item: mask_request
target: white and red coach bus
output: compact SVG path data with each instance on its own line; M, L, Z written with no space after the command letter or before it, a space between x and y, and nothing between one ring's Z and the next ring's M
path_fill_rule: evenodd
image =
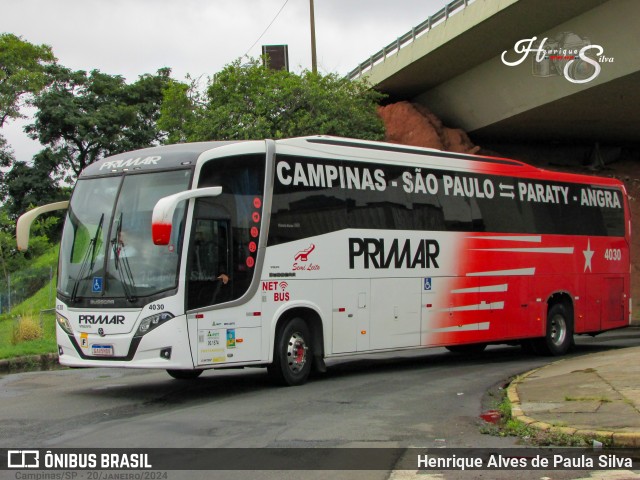
M92 164L80 175L68 208L60 250L57 295L57 335L60 362L65 365L162 368L177 378L195 378L205 369L263 365L281 384L302 384L313 367L323 370L325 358L371 352L441 346L460 351L480 350L491 343L522 343L543 354L565 354L576 334L594 334L630 324L630 212L623 184L617 180L544 171L514 160L466 155L381 143L320 136L273 141L213 142L158 147L117 155ZM31 220L41 212L67 206L57 203L27 213L18 224L18 242L25 249Z

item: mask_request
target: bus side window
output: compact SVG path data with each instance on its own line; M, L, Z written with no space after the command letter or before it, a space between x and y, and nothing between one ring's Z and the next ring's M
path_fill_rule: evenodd
M229 275L228 267L230 263L229 235L230 231L228 220L220 219L207 219L199 218L194 220L194 228L192 246L190 250L187 276L188 284L188 309L194 309L227 301L231 295L230 291L232 283L222 284L219 279L221 274Z
M261 224L264 182L265 160L264 154L251 154L210 160L203 165L198 182L198 188L217 186L222 187L222 193L214 197L197 199L194 210L194 220L189 249L189 260L187 277L188 285L187 309L200 308L240 299L251 287L254 275ZM198 265L198 255L208 255L212 260ZM206 237L206 241L202 244L202 236Z

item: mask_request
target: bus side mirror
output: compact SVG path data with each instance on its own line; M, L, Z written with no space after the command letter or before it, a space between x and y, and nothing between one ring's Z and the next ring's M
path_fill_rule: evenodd
M16 226L16 241L18 250L23 251L27 251L29 242L30 228L34 220L41 214L56 210L67 209L70 201L62 201L34 208L19 217Z
M174 212L179 202L194 198L219 196L222 192L222 187L209 187L205 188L185 191L176 194L161 198L155 205L152 216L152 237L155 245L168 245L170 241L172 227L172 223Z

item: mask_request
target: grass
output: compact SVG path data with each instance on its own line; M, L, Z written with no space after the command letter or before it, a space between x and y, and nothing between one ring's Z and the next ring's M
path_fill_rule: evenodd
M40 338L26 339L16 333L22 324L28 319L40 329L40 311L49 308L48 294L50 285L47 284L33 296L15 307L11 313L0 316L0 360L19 356L36 355L57 352L57 345L55 335L55 314L51 312L42 315L42 328ZM14 343L14 339L21 340ZM52 280L53 283L55 287L55 280Z
M38 318L32 315L27 316L22 316L16 319L14 323L13 333L11 342L13 345L43 338L43 329Z
M502 437L519 437L522 444L526 445L543 446L586 447L591 447L594 440L601 442L605 446L610 446L612 440L599 437L594 437L571 434L552 429L547 431L536 429L512 417L511 410L511 403L507 397L505 388L500 398L495 399L497 403L495 406L501 415L501 420L495 424L485 424L480 427L480 433ZM567 425L558 424L553 427L562 427Z
M26 328L30 329L31 333L40 328L41 311L55 308L55 287L56 281L55 276L51 281L44 285L36 294L17 305L9 313L0 315L0 359L6 359L21 356L38 355L57 352L57 345L55 335L55 314L51 312L42 314L42 329L37 338L26 339ZM31 265L36 268L41 267L56 267L58 256L58 247L55 246L33 261ZM30 321L32 327L25 327ZM23 332L19 333L22 328Z
M564 400L567 401L574 401L578 402L583 401L587 402L588 401L595 401L603 403L607 403L613 401L604 396L596 397L579 397L565 396Z

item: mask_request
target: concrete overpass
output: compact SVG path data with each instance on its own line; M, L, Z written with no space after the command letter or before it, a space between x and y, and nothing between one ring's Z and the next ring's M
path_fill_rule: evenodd
M390 95L390 100L408 100L426 105L449 126L463 128L480 145L497 145L506 142L595 143L619 145L640 142L640 0L457 0L431 20L431 28L423 28L427 21L362 64L350 76L367 78L378 89ZM599 62L602 71L593 80L580 84L568 81L563 75L534 76L553 64L562 67L565 62L554 60L558 52L551 51L551 42L557 37L560 47L569 48L573 43L600 45L604 51ZM545 45L550 57L540 62L529 52L527 60L516 66L506 66L501 55L510 63L522 56L514 51L515 43L534 37L550 39ZM574 78L588 79L588 72ZM559 36L563 31L576 34Z

